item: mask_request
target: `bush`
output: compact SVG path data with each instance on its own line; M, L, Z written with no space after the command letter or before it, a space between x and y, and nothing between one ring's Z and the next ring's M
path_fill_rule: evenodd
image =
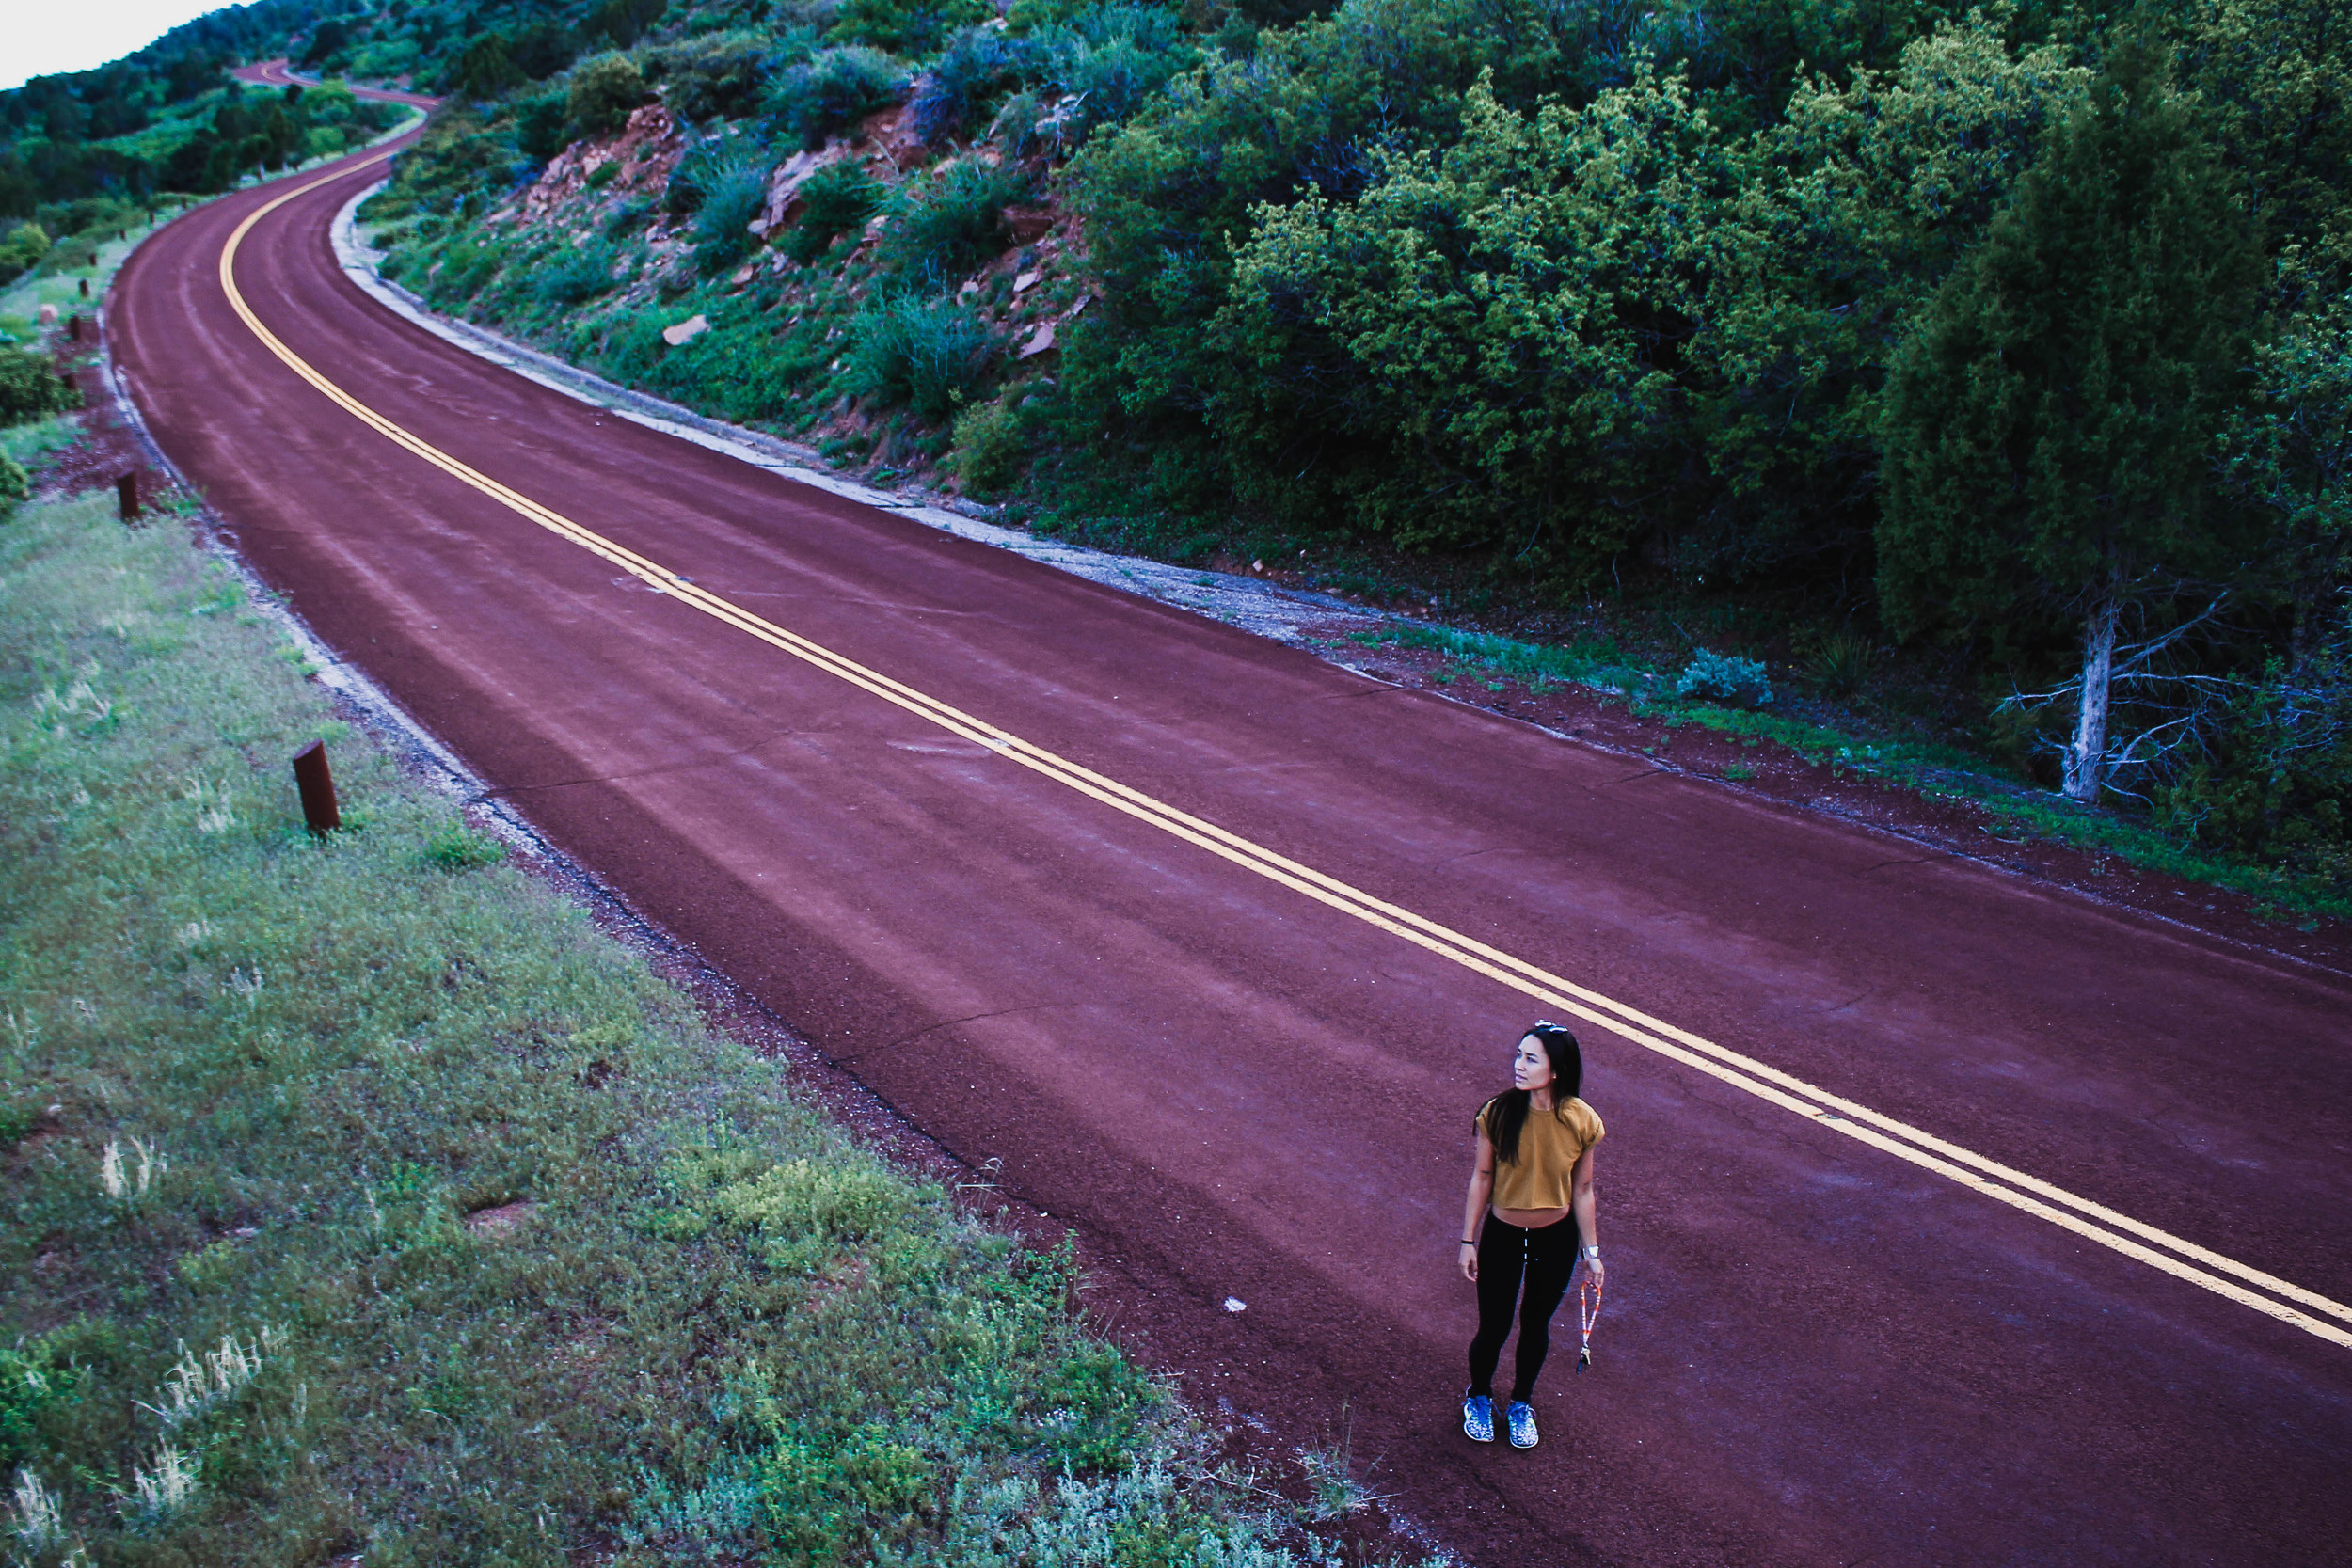
M1724 703L1743 708L1769 705L1772 700L1766 668L1761 661L1729 655L1721 655L1701 647L1677 681L1676 695L1685 698Z
M61 273L94 266L100 243L96 236L85 232L69 235L55 242L41 261L41 270L52 273Z
M516 111L516 144L524 154L542 165L552 160L569 144L570 133L568 94L548 92L524 101Z
M1805 672L1821 692L1831 696L1849 696L1861 689L1877 654L1874 645L1866 635L1843 629L1820 640L1806 657Z
M1018 412L1001 400L966 408L954 420L953 449L946 465L966 493L984 499L1005 492L1019 480L1027 453Z
M606 54L588 60L573 71L568 92L569 119L581 136L606 136L619 132L633 110L648 97L648 90L643 74L633 62L619 54Z
M595 244L582 248L568 249L538 273L532 289L542 302L561 309L576 306L610 291L614 285L612 255L601 244Z
M1055 77L1065 94L1078 99L1072 144L1079 143L1092 126L1124 121L1181 71L1192 68L1200 56L1182 38L1174 13L1150 6L1122 5L1093 8L1047 37L1057 62Z
M768 110L772 132L789 135L813 151L832 135L898 101L907 86L905 71L886 55L873 48L854 46L825 50L785 71L768 96Z
M2352 874L2352 614L2348 614L2330 638L2292 671L2280 659L2239 692L2220 721L2153 797L2159 822L2191 841L2336 879Z
M998 97L1023 81L1040 63L1043 55L1036 40L1013 37L994 28L968 28L957 34L917 86L910 105L913 128L923 141L934 145L971 129Z
M693 40L654 53L647 61L648 78L662 87L665 104L681 120L699 123L714 119L744 118L757 110L762 85L764 45L748 35L737 34Z
M674 169L664 188L663 204L668 212L682 216L699 212L711 192L729 178L760 158L758 148L739 140L713 138L690 145Z
M950 0L930 5L921 0L841 0L828 37L838 41L875 45L902 55L918 55L931 54L950 29L991 20L995 9L989 0Z
M40 262L51 248L51 238L38 224L24 223L15 227L0 244L0 285L11 281Z
M935 288L1003 248L1010 238L1003 223L1004 208L1029 198L1029 182L1016 169L975 157L965 158L903 187L890 225L882 238L880 260L886 270L916 287Z
M634 200L622 202L606 219L603 231L607 239L621 240L645 229L654 214L650 204Z
M56 376L40 355L26 350L0 347L0 426L18 424L80 406L79 394Z
M956 301L899 296L869 309L854 322L850 378L855 388L891 404L906 404L928 419L942 419L961 403L971 402L987 380L999 345L993 332L974 312Z
M752 250L756 242L748 227L765 208L770 170L765 158L752 152L729 159L712 172L695 214L696 264L707 273L734 265Z
M0 506L12 507L27 499L30 493L30 480L26 469L12 457L0 452Z
M440 77L443 86L476 100L490 99L528 79L512 56L505 37L491 32L474 40Z
M803 211L782 246L792 259L806 265L823 254L837 234L866 222L881 207L887 189L860 163L846 161L830 166L809 178L799 192Z

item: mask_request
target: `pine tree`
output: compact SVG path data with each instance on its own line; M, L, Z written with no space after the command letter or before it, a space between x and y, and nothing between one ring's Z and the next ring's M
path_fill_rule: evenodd
M2065 749L2065 794L2090 803L2103 783L2110 679L2120 624L2176 595L2184 579L2227 572L2241 550L2233 515L2212 500L2215 445L2246 363L2260 260L2250 225L2155 48L2123 41L2082 105L2057 130L1980 245L1955 270L1896 355L1883 420L1884 503L1878 533L1881 612L1898 635L1971 629L2024 630L2056 611L2080 620L2081 675L2074 738Z

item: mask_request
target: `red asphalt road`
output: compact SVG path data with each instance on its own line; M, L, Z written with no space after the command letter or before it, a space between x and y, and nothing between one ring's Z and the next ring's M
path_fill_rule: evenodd
M319 85L319 79L299 76L293 72L288 58L279 58L233 69L230 74L247 85L310 87ZM364 99L398 103L429 109L439 101L427 96L400 90L353 87L354 93Z
M370 433L273 358L230 310L215 272L224 239L268 188L199 208L142 245L110 295L113 350L163 447L232 524L239 547L294 607L551 835L966 1161L1003 1160L1005 1188L1080 1229L1109 1302L1204 1405L1227 1397L1298 1445L1324 1439L1345 1403L1376 1487L1476 1562L2315 1564L2344 1561L2352 1471L2352 1354L1585 1026L1611 1284L1593 1374L1572 1378L1573 1326L1539 1393L1540 1449L1472 1449L1454 1428L1472 1302L1453 1268L1471 1118L1534 1009L1520 996L965 743L651 590ZM2352 983L1845 825L1601 753L791 483L568 401L465 355L373 304L338 272L325 235L363 173L280 208L244 242L239 284L268 326L338 385L446 451L757 613L1162 800L1716 1041L2339 1301L2352 1298Z

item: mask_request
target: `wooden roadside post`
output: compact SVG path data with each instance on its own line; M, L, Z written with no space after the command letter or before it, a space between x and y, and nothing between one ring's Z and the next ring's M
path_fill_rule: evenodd
M293 764L307 826L313 834L321 837L341 828L340 816L332 776L323 741L314 741L294 755Z

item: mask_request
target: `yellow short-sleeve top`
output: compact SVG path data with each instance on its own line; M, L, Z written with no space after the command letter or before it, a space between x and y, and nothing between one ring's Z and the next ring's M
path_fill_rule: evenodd
M1491 1202L1497 1209L1539 1210L1565 1208L1570 1202L1572 1171L1578 1160L1605 1135L1602 1118L1579 1098L1572 1098L1548 1113L1531 1108L1519 1136L1517 1160L1506 1163L1497 1159ZM1475 1121L1480 1132L1490 1138L1495 1101L1490 1101L1480 1112Z

